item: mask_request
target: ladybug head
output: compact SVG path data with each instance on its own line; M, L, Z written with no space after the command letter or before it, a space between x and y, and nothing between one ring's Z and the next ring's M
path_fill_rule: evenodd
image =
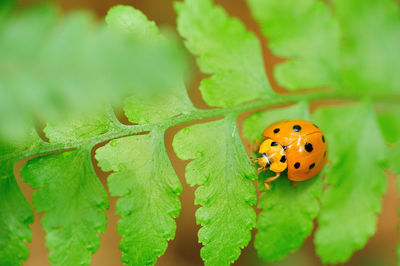
M281 145L275 141L271 139L267 139L260 145L259 152L261 155L258 160L258 163L262 169L263 168L269 167L271 171L278 173L285 171L287 168L287 161L285 148Z

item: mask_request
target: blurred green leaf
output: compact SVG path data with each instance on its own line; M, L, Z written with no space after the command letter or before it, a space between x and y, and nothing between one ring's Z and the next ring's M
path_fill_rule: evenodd
M15 6L16 5L16 1L14 0L3 0L1 1L0 2L0 25L2 21L2 20Z
M228 265L236 260L240 254L240 249L246 247L251 238L250 230L255 226L256 215L251 206L256 204L256 191L253 185L248 179L256 179L255 170L246 153L242 143L237 129L235 117L230 116L217 121L186 127L175 135L173 142L173 147L178 157L184 160L193 160L187 166L185 175L187 183L191 186L200 185L195 194L195 204L203 205L196 211L196 220L202 227L198 232L199 241L204 245L201 251L201 255L206 265Z
M379 125L383 135L384 136L387 143L390 144L400 143L400 106L390 105L388 106L382 107L377 110L378 112L378 119Z
M179 33L185 38L185 43L187 47L194 55L198 56L197 61L201 71L206 74L212 74L211 77L203 79L199 88L206 103L212 106L224 107L236 105L253 100L257 98L267 98L272 97L273 92L267 80L264 68L261 47L259 42L255 35L247 30L244 26L238 19L229 17L226 12L222 8L214 6L211 0L187 0L182 3L176 3L175 7L178 14L177 24Z
M400 16L398 4L393 0L332 0L333 13L324 1L312 0L303 0L299 1L291 0L247 0L255 18L260 22L264 34L269 40L268 44L274 54L291 60L276 67L275 75L280 85L292 90L303 88L333 87L348 91L368 91L373 92L380 91L400 92L400 77L395 70L400 68L400 54L398 50L400 43Z
M381 131L386 141L389 145L388 158L388 164L389 168L397 174L400 179L400 160L399 162L400 154L400 106L390 106L390 105L378 109L378 120Z
M52 120L48 121L44 131L50 142L61 143L76 142L80 140L91 138L95 138L105 133L118 130L117 123L119 123L116 119L113 113L102 111L97 111L99 112L83 113L71 115L63 119Z
M182 189L181 185L169 160L165 148L163 132L154 131L147 135L132 136L111 141L110 143L96 151L96 157L102 170L115 172L108 177L108 185L112 196L120 198L117 203L117 213L121 218L118 223L118 232L122 237L120 248L123 252L122 261L127 265L152 265L156 263L157 258L165 252L169 240L174 238L176 227L174 219L180 214L180 202L178 196Z
M392 147L391 147L389 151L388 158L389 166L392 171L394 171L398 178L398 183L399 189L398 189L400 192L400 160L399 162L400 154L400 144L397 144Z
M0 3L0 13L1 11L1 10L6 9L7 9L11 6L15 6L16 2L15 0L2 0Z
M168 93L169 88L173 88L184 76L185 62L181 47L171 38L164 37L162 41L148 45L149 41L145 42L141 40L141 32L147 30L141 28L129 35L119 33L111 27L107 28L102 23L96 22L90 13L77 11L60 16L54 6L42 5L14 14L0 24L0 138L5 140L23 131L26 123L33 116L41 120L56 119L67 114L72 110L76 112L94 109L104 102L119 103L125 97L136 93L143 94L155 94L160 91ZM149 23L137 26L151 27L155 26Z
M118 5L110 9L107 14L106 19L107 24L113 29L117 31L121 32L125 34L132 35L144 41L151 42L157 41L160 37L159 31L156 25L153 21L149 21L145 15L141 11L129 6Z
M181 80L185 80L190 73L186 60L186 55L183 51L183 47L177 37L171 31L165 30L161 32L153 21L149 20L141 11L130 6L118 5L109 10L106 17L106 21L110 29L121 34L126 37L131 38L135 41L133 49L143 49L143 51L137 51L135 56L139 56L134 60L141 60L137 65L138 69L132 69L139 72L135 73L139 77L144 74L145 75L143 84L137 84L145 87L135 89L135 96L149 96L151 97L160 95L165 96L176 88L180 86ZM145 66L149 64L148 68L141 69L140 66ZM155 75L157 79L152 81Z
M34 206L37 212L46 212L42 219L42 225L46 235L46 246L50 251L49 259L52 265L90 265L92 254L96 252L100 244L99 233L104 233L107 222L105 211L109 206L107 194L97 177L91 164L90 148L82 148L74 151L40 157L34 159L28 162L21 172L22 179L38 190L33 195Z
M331 108L321 108L313 115L313 119L320 127L324 133L329 146L328 155L331 161L331 166L326 171L326 183L328 187L324 192L321 199L322 203L321 213L318 219L319 226L315 237L316 251L324 263L342 263L349 259L353 252L362 248L370 237L375 233L377 220L376 215L381 211L381 199L386 189L387 182L382 163L386 160L387 150L384 140L379 130L373 108L368 104L361 104L352 106Z
M187 114L190 112L195 110L188 97L183 82L179 82L175 87L168 90L168 94L160 93L151 97L142 97L138 96L130 97L125 100L124 110L126 115L130 122L142 124L159 122L171 117L179 115Z
M331 14L329 7L323 1L317 0L247 0L250 8L253 15L260 24L262 32L268 39L268 46L275 55L288 59L288 61L278 65L275 69L275 77L280 85L290 90L336 86L339 81L339 35L338 24Z
M342 39L341 52L341 65L342 87L348 90L361 91L400 92L400 76L396 70L400 68L400 55L399 51L400 39L400 15L398 2L391 0L332 0L335 13L339 20Z
M28 122L21 135L15 136L12 138L12 142L4 142L0 137L0 165L7 165L9 162L14 163L22 157L20 153L24 152L28 152L28 151L39 147L44 143L39 137L36 132L35 128L33 127L32 120ZM0 178L1 180L1 175Z
M188 113L194 109L187 95L185 86L182 79L177 79L174 84L163 84L162 89L156 94L137 94L125 100L124 109L126 115L130 122L142 124L158 122L171 117ZM153 45L163 39L163 35L160 34L158 29L154 22L148 20L146 16L140 11L128 6L116 6L109 10L106 20L110 27L125 34L137 36L139 39L149 45Z

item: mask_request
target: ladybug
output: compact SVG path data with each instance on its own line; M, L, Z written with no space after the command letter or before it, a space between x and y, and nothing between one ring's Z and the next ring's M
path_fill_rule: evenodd
M263 132L264 140L261 144L258 151L260 155L257 160L259 167L257 172L265 171L267 166L272 171L276 173L275 177L268 178L265 182L266 189L270 189L269 184L280 176L281 173L287 169L287 176L289 180L296 181L304 181L313 177L319 173L327 161L327 145L323 133L316 125L311 122L303 120L290 120L277 122L267 127Z

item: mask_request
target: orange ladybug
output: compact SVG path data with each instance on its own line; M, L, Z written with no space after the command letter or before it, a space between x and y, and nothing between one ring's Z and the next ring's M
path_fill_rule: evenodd
M275 177L268 178L265 182L266 189L270 189L269 184L278 178L283 171L287 170L288 179L294 181L304 181L313 177L321 171L327 160L327 146L325 138L321 130L316 125L311 122L303 120L291 120L289 121L280 121L269 126L264 130L263 135L265 139L261 144L258 151L260 155L256 162L259 164L258 172L263 171L268 167L272 171L276 173Z

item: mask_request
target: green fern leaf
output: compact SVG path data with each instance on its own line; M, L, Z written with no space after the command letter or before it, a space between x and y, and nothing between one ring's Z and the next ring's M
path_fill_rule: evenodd
M378 109L378 119L380 128L383 135L386 141L389 146L388 159L388 163L389 169L393 171L400 177L400 165L399 160L400 156L400 116L399 118L400 111L400 107L396 106L385 106L387 107Z
M33 213L31 207L24 197L15 180L13 173L13 164L1 164L0 175L0 207L2 211L0 213L0 264L12 266L17 265L21 265L21 262L27 259L29 254L28 249L25 245L25 242L31 241L32 234L28 225L33 222Z
M100 244L99 233L104 233L107 222L105 211L109 206L107 194L95 173L91 163L91 148L82 148L74 151L36 158L28 162L21 172L22 179L38 190L34 193L33 200L34 206L37 212L46 212L42 220L42 225L46 235L46 245L50 252L49 258L52 265L90 265L91 255L96 252Z
M201 250L201 256L207 265L228 265L236 260L240 254L240 249L247 245L251 237L250 230L255 226L255 212L250 206L256 204L256 191L249 179L254 180L256 177L254 168L245 151L237 129L235 116L216 121L187 127L176 134L173 141L173 146L177 156L183 160L193 160L186 166L186 182L191 186L200 185L195 194L195 203L203 206L196 213L196 220L202 227L199 232L199 240L204 246Z
M156 263L158 257L165 253L169 240L174 238L176 226L174 219L180 214L180 204L178 196L182 188L166 153L164 142L164 136L165 126L155 126L149 134L122 138L111 142L96 151L96 157L102 170L116 172L107 179L111 195L120 198L117 203L117 214L122 217L118 224L118 233L123 237L119 247L123 252L122 261L129 265L151 265ZM136 95L127 99L124 106L125 114L130 121L142 124L168 121L172 117L184 114L194 109L189 100L182 80L178 79L174 86L162 93L155 95ZM153 22L149 21L142 13L130 7L119 6L110 10L107 19L110 26L119 28L127 34L134 34L138 29L143 37L157 39L163 38ZM142 223L136 223L139 219Z
M243 24L237 18L230 18L222 8L214 6L211 0L187 0L182 3L176 3L176 10L178 14L177 24L179 33L186 39L185 44L192 53L198 57L197 61L201 71L206 74L214 74L209 78L203 79L199 88L206 103L212 106L223 107L237 105L258 98L267 98L272 97L273 93L265 74L260 44L258 40L254 34L246 30Z
M109 26L117 31L121 32L128 35L134 36L144 41L150 42L157 41L161 36L159 32L158 28L154 22L147 19L146 15L141 12L141 11L129 6L118 5L111 8L108 12L106 18L106 22Z
M0 232L0 265L11 265L9 266L19 265L28 258L29 252L24 243L31 240L32 234L29 226L33 221L33 213L31 207L23 195L15 180L14 173L14 163L20 159L20 152L36 148L43 144L32 127L25 130L25 136L14 140L12 144L0 142Z
M252 12L261 25L263 32L270 41L269 46L275 55L292 59L276 68L275 75L279 84L289 89L310 88L326 86L355 91L368 90L373 93L377 89L396 92L400 86L400 78L394 70L400 67L400 53L398 53L398 45L400 41L400 14L398 4L393 0L371 0L367 1L359 0L333 0L332 5L335 18L326 4L317 0L303 0L299 1L289 0L278 1L274 0L248 0ZM385 53L381 53L384 46Z
M83 113L71 115L62 120L58 119L49 121L44 129L46 135L52 143L59 143L78 142L81 140L94 139L103 134L117 131L119 122L116 119L113 113L112 114L110 109L109 112L105 111L97 112Z
M195 110L188 97L186 91L183 81L178 81L176 87L168 89L168 93L160 93L151 97L142 97L138 96L130 97L125 100L124 111L130 122L142 124L160 122L174 116L183 115L187 114Z
M400 143L400 120L399 116L400 112L400 107L393 105L391 106L380 107L378 110L378 120L380 128L385 139L388 144L393 144Z
M73 151L39 157L29 161L21 171L21 175L24 181L29 183L32 187L38 189L33 196L34 209L38 212L46 212L41 222L46 235L46 246L50 251L49 260L54 265L90 265L91 255L96 252L100 244L100 239L98 233L104 233L107 222L104 210L109 206L106 192L97 177L92 166L91 157L91 148L96 142L95 138L92 143ZM113 122L111 114L103 113L81 115L77 117L71 117L64 120L50 121L44 130L51 143L59 143L64 145L71 142L78 143L83 140L94 138L106 132L111 132L117 128L116 124Z
M339 22L343 45L341 47L341 65L342 87L347 90L360 91L375 91L398 92L400 87L400 76L393 69L400 69L400 53L397 51L400 43L400 15L398 2L391 0L354 0L350 1L346 0L335 0L332 1L336 16L339 18Z
M267 261L273 261L282 259L289 253L296 251L301 247L306 237L311 235L314 225L313 221L319 212L320 208L318 200L322 191L323 180L320 175L304 182L298 182L295 187L283 174L278 180L274 182L270 191L264 192L260 198L259 207L264 211L258 216L257 228L258 232L255 238L255 246L258 251L258 255L263 259ZM262 187L263 182L260 182Z
M370 237L375 233L377 220L376 215L381 211L381 199L386 189L386 176L382 168L382 164L386 159L387 149L377 123L373 108L368 103L353 106L336 108L321 108L313 116L314 121L319 125L325 134L329 147L328 155L332 163L326 172L326 183L329 187L323 192L321 213L318 219L319 226L315 238L316 250L324 263L341 263L349 259L353 252L362 248Z
M131 136L112 141L96 151L96 158L99 162L99 166L105 171L115 171L108 178L108 184L111 195L120 198L117 203L117 213L121 218L118 223L118 233L123 237L120 246L123 253L122 260L126 265L150 265L155 264L157 258L163 254L168 246L167 241L174 238L176 226L174 219L179 215L180 209L179 195L182 189L181 185L170 162L165 149L163 132L154 131L147 135Z
M338 82L339 58L339 33L338 24L331 14L328 6L323 1L315 0L247 0L252 13L260 24L263 34L268 37L268 46L275 55L286 58L290 60L281 64L274 69L277 82L282 86L291 90L296 90L304 88L315 88L331 86L336 86Z
M399 161L400 155L400 144L397 144L390 148L388 156L388 161L390 169L396 174L399 179L400 177L400 165ZM400 181L398 181L399 185L397 186L399 186L398 190L400 191Z

